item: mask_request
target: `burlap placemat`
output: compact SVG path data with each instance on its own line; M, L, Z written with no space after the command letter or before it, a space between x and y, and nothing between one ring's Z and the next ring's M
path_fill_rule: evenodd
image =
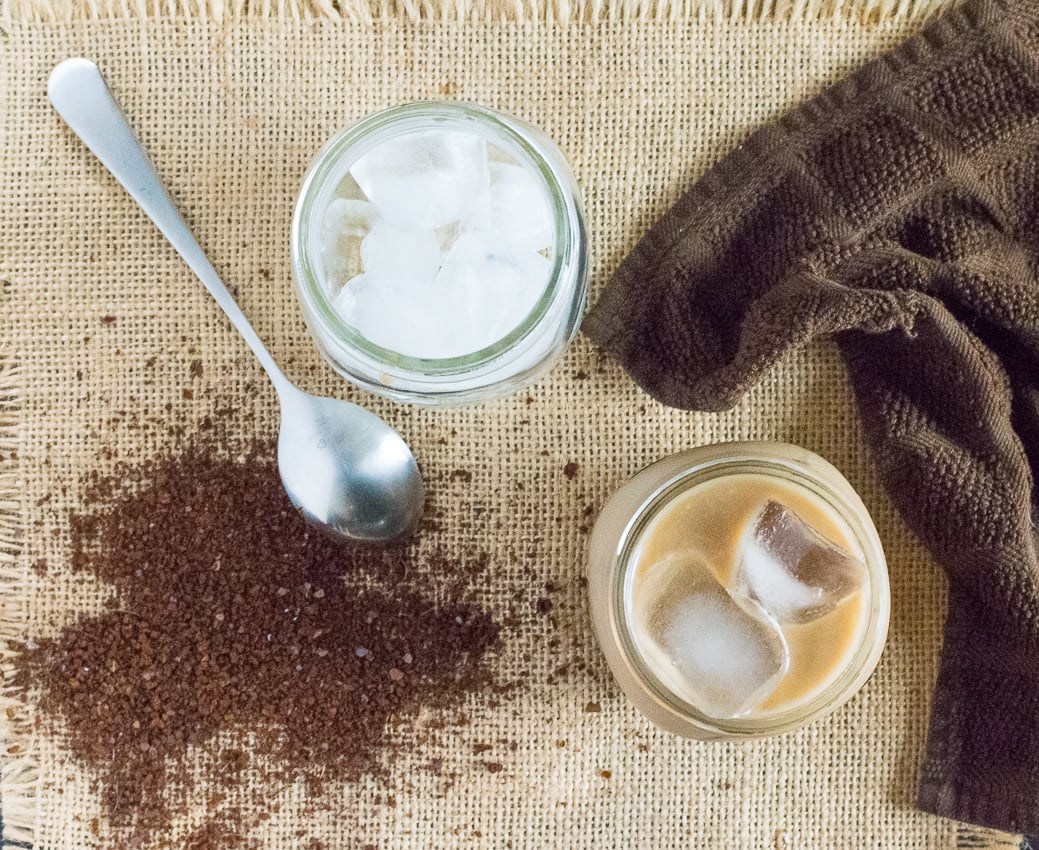
M916 30L920 16L909 10L872 25L838 17L698 22L676 6L678 20L558 25L530 23L343 23L283 9L277 18L241 17L233 21L91 20L112 7L7 5L2 48L0 267L4 354L1 402L0 598L5 658L105 604L110 589L70 569L65 511L82 499L85 472L154 455L219 408L233 408L242 435L274 435L276 402L259 369L197 281L45 102L45 80L53 64L76 53L97 60L190 223L277 359L305 389L365 403L396 426L416 450L438 514L437 546L487 551L491 568L471 581L468 594L489 611L513 614L492 665L496 679L520 683L495 709L473 696L467 730L399 754L389 779L333 786L316 798L301 784L267 784L248 769L238 802L268 809L249 837L264 847L764 848L1017 846L1013 838L959 826L912 810L939 644L944 588L938 570L901 524L870 469L842 369L832 349L819 345L781 364L735 411L692 416L652 402L582 338L550 376L519 396L484 406L435 411L394 405L354 390L322 363L306 332L291 290L287 232L298 185L314 153L331 133L369 111L415 98L459 97L502 109L541 125L565 150L584 189L592 246L592 294L642 233L695 177L754 127ZM591 637L582 582L587 526L609 493L643 464L691 445L741 438L789 440L821 453L845 472L872 510L888 553L893 595L892 629L882 664L860 695L836 714L793 735L747 744L697 743L662 734L639 716L616 689ZM53 849L111 846L95 777L35 725L34 695L7 691L0 719L6 726L2 792L6 838ZM205 793L188 787L168 838L173 846L207 819ZM547 580L556 587L549 614L532 605ZM449 767L455 785L423 767L433 759Z

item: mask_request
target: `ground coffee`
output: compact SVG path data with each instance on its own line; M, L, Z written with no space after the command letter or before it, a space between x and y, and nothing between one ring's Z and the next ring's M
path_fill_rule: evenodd
M171 789L186 781L184 761L192 747L212 746L219 731L247 731L266 764L290 779L341 780L379 769L394 739L386 724L423 706L449 707L467 692L488 687L488 673L478 660L497 640L498 628L489 615L456 603L434 603L410 549L341 544L308 527L287 500L267 447L255 446L238 459L221 458L202 441L177 457L163 458L94 482L90 489L92 509L71 516L73 569L91 573L115 586L113 610L73 624L18 659L18 674L24 686L39 686L44 716L60 723L72 751L100 775L104 805L121 843L148 844L169 826ZM203 827L189 842L193 847L239 845L233 821ZM246 755L236 750L221 755L216 764L224 781L241 771ZM441 555L433 571L459 568Z

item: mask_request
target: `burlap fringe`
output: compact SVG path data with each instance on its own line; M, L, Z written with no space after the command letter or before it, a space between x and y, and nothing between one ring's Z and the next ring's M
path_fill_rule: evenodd
M757 21L764 22L846 20L875 23L893 19L913 21L929 19L950 5L953 0L0 0L0 20L18 23L69 23L74 21L112 19L187 19L229 23L236 19L309 20L324 19L355 22L547 22L562 24L625 21Z
M1022 837L1020 836L989 829L962 824L957 827L955 850L1022 850Z
M31 741L28 705L11 690L12 658L25 649L25 625L26 575L21 566L22 520L17 453L18 446L19 376L15 360L8 354L0 350L0 738L4 752L0 774L0 786L2 790L3 846L32 846L36 789L38 773L37 761L26 742ZM12 739L20 743L16 746L11 744Z

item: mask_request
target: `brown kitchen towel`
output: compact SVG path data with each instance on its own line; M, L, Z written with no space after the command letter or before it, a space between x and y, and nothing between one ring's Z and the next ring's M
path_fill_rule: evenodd
M955 10L908 42L756 133L682 197L622 264L584 326L587 334L617 356L641 387L668 405L699 410L726 409L786 353L823 334L835 334L855 390L864 433L884 482L906 520L943 565L949 581L949 605L918 802L922 809L957 819L1026 832L1039 832L1039 560L1036 549L1033 482L1039 463L1039 3L986 0Z

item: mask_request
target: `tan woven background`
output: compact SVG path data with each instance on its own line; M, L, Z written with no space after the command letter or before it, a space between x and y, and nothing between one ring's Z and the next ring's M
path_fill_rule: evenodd
M581 338L551 375L525 394L486 406L439 412L392 405L348 387L318 359L290 290L288 233L297 188L313 154L332 132L371 110L416 98L459 97L506 110L542 126L565 150L584 189L592 243L592 297L634 241L692 179L760 123L909 34L916 24L779 23L391 25L243 20L228 25L126 20L57 25L9 24L2 45L0 258L2 337L18 368L17 503L24 545L0 574L8 652L102 606L108 589L68 572L61 512L79 498L83 471L100 466L103 446L125 459L143 457L175 442L174 429L228 404L240 410L241 432L274 435L277 408L261 372L203 290L149 223L53 113L45 100L45 78L55 62L77 53L97 60L189 221L276 357L306 390L358 400L390 420L413 445L442 518L441 545L487 550L495 566L469 588L471 596L494 611L520 614L493 663L499 679L522 684L496 711L473 698L470 728L406 753L388 784L398 806L377 805L374 787L353 784L310 799L301 785L239 788L239 803L278 810L253 833L271 850L304 846L311 837L337 847L622 848L949 848L1001 841L911 809L940 637L944 589L938 570L907 533L869 470L844 377L833 349L817 346L785 362L734 411L720 416L675 412L654 404ZM694 444L737 438L790 440L820 452L845 472L873 511L890 559L894 616L886 655L864 691L836 715L783 738L741 745L688 742L660 733L637 715L615 688L592 640L581 583L588 517L619 483L649 461ZM93 780L55 741L13 730L1 789L9 837L32 835L40 849L107 847ZM172 841L205 818L202 794L191 791ZM560 587L552 617L536 617L531 606L546 579ZM420 768L441 758L455 786ZM14 712L18 729L32 718L31 699ZM552 686L546 676L568 662L572 671ZM52 567L45 577L29 569L43 555ZM450 476L458 467L473 471L471 485ZM494 743L493 751L474 756L475 741ZM195 357L204 363L201 380L188 371ZM561 470L568 461L580 464L572 481ZM505 766L489 774L485 759Z

